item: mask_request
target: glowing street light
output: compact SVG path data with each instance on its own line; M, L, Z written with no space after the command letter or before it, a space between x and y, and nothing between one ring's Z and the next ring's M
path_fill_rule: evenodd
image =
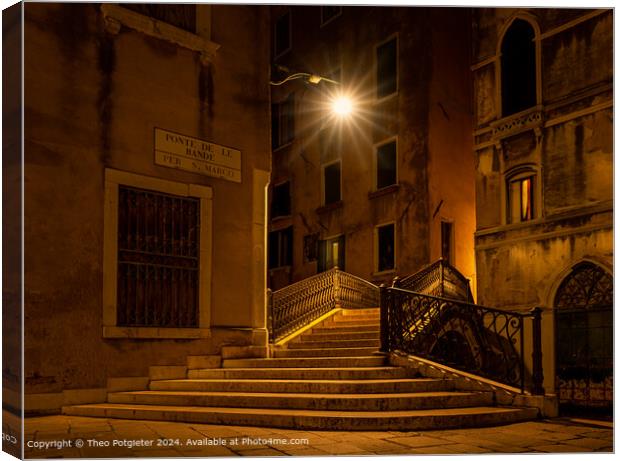
M313 85L317 85L322 82L330 83L336 85L340 85L340 82L320 75L303 72L293 72L288 68L278 64L276 67L278 71L288 74L283 79L276 81L269 81L270 85L275 86L280 86L292 80L301 79ZM351 99L343 95L339 95L331 101L331 110L336 115L343 118L349 116L353 110L353 105Z
M351 101L348 97L344 96L339 96L332 101L332 111L337 115L341 117L345 117L351 114L353 109L353 105Z

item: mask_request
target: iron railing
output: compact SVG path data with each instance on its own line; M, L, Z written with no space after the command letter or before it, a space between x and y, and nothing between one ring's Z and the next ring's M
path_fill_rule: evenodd
M400 279L400 287L414 292L449 298L453 298L473 303L473 298L469 282L462 274L445 260L441 258L436 261L426 266L419 271L409 276Z
M274 342L279 340L299 329L337 307L352 309L379 307L379 288L375 285L351 274L341 271L335 267L329 270L298 282L276 291L268 290L268 325L270 342Z
M457 300L418 293L396 287L387 287L382 285L380 289L381 324L381 352L399 351L426 358L451 367L520 388L523 393L526 383L524 353L524 324L529 315L485 307ZM534 364L531 380L533 394L544 393L542 386L542 365L540 319L540 311L534 310L533 315Z

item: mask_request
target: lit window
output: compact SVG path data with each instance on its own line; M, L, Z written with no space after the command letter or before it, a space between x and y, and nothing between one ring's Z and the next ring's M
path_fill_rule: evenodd
M513 22L504 36L501 49L501 82L502 116L508 116L536 105L536 62L535 35L534 28L525 20L518 19Z
M282 230L269 232L268 251L268 263L269 269L292 265L293 241L293 228L291 227Z
M290 182L286 182L273 187L272 195L271 212L271 217L274 218L282 216L289 216L291 212Z
M321 6L321 27L337 17L342 13L342 6L328 5L324 5L326 6Z
M397 39L394 38L376 48L376 54L377 66L376 70L377 92L377 98L385 97L397 91Z
M509 222L514 223L526 221L530 220L534 218L534 175L529 175L525 176L521 175L510 179L508 183Z
M391 141L378 147L376 151L376 155L377 175L376 180L377 190L397 183L396 172L397 146L395 141Z
M322 272L337 266L343 271L345 267L345 235L333 239L321 240L319 243L319 250L318 271Z
M291 93L282 103L272 104L272 148L275 149L291 142L294 138L294 93Z
M276 21L274 35L274 51L276 59L291 49L291 16L289 10Z
M324 205L335 203L341 200L341 165L340 160L331 164L324 166L323 171L324 201Z
M380 272L394 269L394 224L390 224L388 225L377 227L377 247L378 251L377 258L377 270Z

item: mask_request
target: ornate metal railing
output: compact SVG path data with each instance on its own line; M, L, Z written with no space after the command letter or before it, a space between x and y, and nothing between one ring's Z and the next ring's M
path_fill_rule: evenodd
M337 282L338 290L335 294L337 303L343 308L354 309L375 308L379 306L379 287L361 278L348 273L341 271L336 268L336 274L335 281Z
M381 321L381 348L383 352L399 351L426 358L448 366L517 387L524 391L526 382L524 359L524 323L531 315L489 308L457 300L418 293L395 287L381 286L380 291ZM542 364L540 342L540 310L532 312L533 319L534 363L531 381L533 393L542 393Z
M473 299L468 279L463 276L459 271L452 266L444 259L441 258L436 261L426 266L414 274L400 279L400 287L411 291L435 296L458 299L472 303Z
M276 291L268 290L268 325L270 342L274 342L292 333L337 307L350 308L348 309L377 307L379 303L379 288L374 284L348 273L341 271L336 267L329 270L298 282Z

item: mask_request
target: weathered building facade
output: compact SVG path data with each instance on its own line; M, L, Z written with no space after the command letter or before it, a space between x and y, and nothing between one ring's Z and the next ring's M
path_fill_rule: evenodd
M475 223L469 68L469 9L314 6L279 6L272 7L272 81L272 130L273 166L270 197L269 276L273 290L336 266L352 274L377 283L390 281L396 275L409 275L442 256L469 278L474 278L473 237ZM349 117L332 114L331 101L342 96L350 98L353 109ZM320 81L317 85L302 78L281 83L285 77L301 72L323 77L339 82Z
M268 9L258 6L65 4L26 3L24 7L25 231L25 412L52 412L69 403L104 401L107 378L149 376L149 365L184 365L187 356L219 353L224 344L266 349L265 306L265 205L270 166L269 158Z
M544 383L547 393L558 393L561 403L594 407L609 407L612 399L613 346L612 297L613 229L613 58L613 12L609 10L525 9L474 9L473 34L473 70L475 110L474 149L476 160L476 264L478 276L478 303L525 311L537 306L543 308L543 331Z

